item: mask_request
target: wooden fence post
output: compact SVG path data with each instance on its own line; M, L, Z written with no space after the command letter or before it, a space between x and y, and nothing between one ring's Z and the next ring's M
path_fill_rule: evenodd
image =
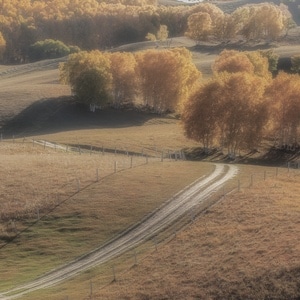
M250 187L254 186L253 185L253 173L251 176L250 183Z
M134 252L134 265L135 267L138 263L137 258L137 253L135 249Z
M93 284L91 280L90 283L90 296L93 297Z
M81 187L80 186L80 181L81 180L77 179L77 191L79 192Z
M115 268L113 264L112 268L113 274L113 282L117 281L116 280L116 277Z
M98 183L99 179L99 170L97 167L96 172L96 180Z

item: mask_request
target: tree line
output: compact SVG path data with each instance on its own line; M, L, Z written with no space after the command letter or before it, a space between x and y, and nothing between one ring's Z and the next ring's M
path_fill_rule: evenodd
M287 34L290 29L296 26L291 14L287 6L281 3L279 6L269 3L265 3L253 5L246 5L238 8L230 14L226 14L216 6L208 3L197 5L192 11L187 20L187 28L186 35L196 40L203 41L215 36L218 40L231 39L239 36L247 40L260 40L272 41L276 40L282 36Z
M246 40L257 39L274 40L285 34L295 25L286 5L263 4L243 6L230 14L223 13L216 5L208 3L202 3L195 5L165 6L157 5L157 0L113 0L109 1L93 0L80 1L70 0L33 1L29 0L2 0L0 4L0 61L20 63L28 61L32 55L32 45L49 39L62 42L68 47L76 46L84 50L105 49L128 43L144 41L146 36L150 37L158 32L160 28L166 28L170 37L186 35L198 41L214 38L225 40L240 36Z
M212 66L213 76L208 80L204 81L200 72L193 63L191 52L184 48L171 48L173 49L146 50L135 53L109 52L103 52L96 50L90 52L84 51L70 55L66 63L60 65L61 81L70 85L74 94L80 102L103 107L110 105L117 108L127 105L134 106L140 105L159 113L168 111L175 112L180 115L186 136L202 144L205 149L216 147L227 149L228 153L235 154L240 150L249 149L256 149L265 136L272 137L277 146L287 145L294 146L299 145L300 117L300 75L281 72L274 76L271 71L275 69L278 58L272 50L244 52L233 50L224 50L217 58Z
M300 119L300 74L288 74L280 71L274 78L269 70L269 61L266 54L259 52L242 52L231 50L224 50L215 61L213 67L214 74L212 78L198 86L187 100L183 107L182 116L183 125L186 136L201 143L205 149L216 147L227 149L228 153L235 155L238 151L248 149L252 150L257 148L264 136L272 137L274 144L280 146L299 147Z
M136 53L106 52L95 50L89 52L83 51L76 53L70 55L66 63L60 64L60 76L62 82L70 85L72 90L78 101L89 105L104 107L108 105L118 108L127 105L141 105L159 113L169 111L179 111L181 103L187 98L194 87L201 80L201 73L196 67L193 62L191 53L185 48L171 48L173 49L149 50L141 51Z

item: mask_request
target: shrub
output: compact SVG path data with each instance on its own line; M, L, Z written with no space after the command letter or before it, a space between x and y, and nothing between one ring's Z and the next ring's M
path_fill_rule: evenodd
M39 41L30 46L28 55L31 61L35 61L45 59L57 58L65 56L69 54L70 54L71 50L74 51L75 49L73 45L71 49L67 46L62 42L57 40L47 39L43 41Z

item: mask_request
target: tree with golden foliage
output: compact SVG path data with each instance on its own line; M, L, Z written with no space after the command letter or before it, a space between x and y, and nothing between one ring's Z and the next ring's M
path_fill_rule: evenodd
M212 67L214 73L228 72L229 73L243 72L254 73L254 67L252 63L247 56L245 52L242 52L234 50L223 50L220 54L215 60Z
M110 70L112 77L112 93L113 103L114 107L119 107L123 104L130 103L134 102L137 92L137 86L136 65L137 64L134 55L131 53L126 53L116 52L114 53L107 54L110 60Z
M234 155L241 149L252 149L258 145L262 138L264 125L267 121L267 114L266 105L263 99L265 84L259 77L253 74L245 72L237 72L233 73L223 72L198 88L196 92L190 97L183 111L182 118L186 136L202 143L205 148L217 145L222 148L226 147L229 154Z
M168 29L166 25L160 25L159 29L156 34L149 33L146 35L146 39L153 42L157 41L161 42L167 40L169 32L168 33Z
M221 90L222 94L220 102L222 107L221 124L221 145L227 147L229 153L236 154L238 150L245 149L253 149L258 146L262 138L264 125L268 122L266 104L263 99L266 83L266 82L256 75L245 72L238 72L236 73L224 73L220 75L223 85Z
M139 79L140 93L144 104L152 108L159 113L167 110L173 111L177 110L181 103L187 95L199 81L201 74L193 63L189 51L185 49L178 49L165 50L148 50L140 52L136 54L137 67L137 71Z
M103 105L107 104L111 96L111 90L112 76L110 70L110 59L103 53L97 50L89 52L84 51L70 55L67 61L60 65L60 76L61 82L70 85L74 94L81 102L86 104Z
M266 94L269 100L270 120L271 132L275 138L279 142L279 146L286 145L300 144L300 136L299 138L300 129L300 75L296 74L289 74L281 72L273 79L272 83L268 88Z
M284 34L284 30L287 25L286 19L289 18L283 11L280 7L273 4L267 3L261 3L263 4L250 5L241 7L237 9L233 12L231 16L235 21L237 27L236 33L241 34L248 40L252 40L265 39L269 41L276 40L282 35Z
M6 42L1 32L0 33L0 61L3 57L3 55L5 51L6 47Z
M213 28L212 26L212 22L211 18L209 14L205 12L199 12L193 14L188 17L187 25L188 29L185 34L187 36L191 38L192 39L199 41L206 41L211 33Z
M211 148L214 144L219 142L220 136L220 117L221 113L220 108L220 101L221 81L215 78L200 86L195 92L191 94L183 109L181 120L184 128L185 136L202 144L205 149Z
M268 115L267 104L264 100L264 95L267 84L271 81L271 74L268 70L268 59L264 57L258 52L242 52L231 50L224 50L216 60L213 66L214 76L211 80L199 87L190 97L183 110L182 118L186 136L202 143L205 148L210 147L214 144L218 144L221 148L227 147L228 153L235 155L238 150L245 149L252 149L258 145L262 138L264 125L268 123Z
M223 50L220 54L216 59L212 67L213 71L216 73L227 72L232 73L241 72L245 72L257 75L267 80L270 80L272 75L269 69L269 63L268 58L264 56L261 52L257 51L250 51L242 52L234 50Z

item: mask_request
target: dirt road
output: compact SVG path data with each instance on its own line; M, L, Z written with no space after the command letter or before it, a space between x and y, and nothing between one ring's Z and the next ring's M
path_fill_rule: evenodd
M27 284L15 288L7 292L0 294L0 300L6 300L15 299L33 291L55 285L74 276L83 271L107 261L120 254L133 248L144 241L149 239L170 224L191 210L198 204L206 200L212 193L221 188L224 183L234 177L238 171L237 166L218 164L210 175L200 179L189 186L173 197L158 209L137 224L106 244L83 256L53 271L46 274Z

